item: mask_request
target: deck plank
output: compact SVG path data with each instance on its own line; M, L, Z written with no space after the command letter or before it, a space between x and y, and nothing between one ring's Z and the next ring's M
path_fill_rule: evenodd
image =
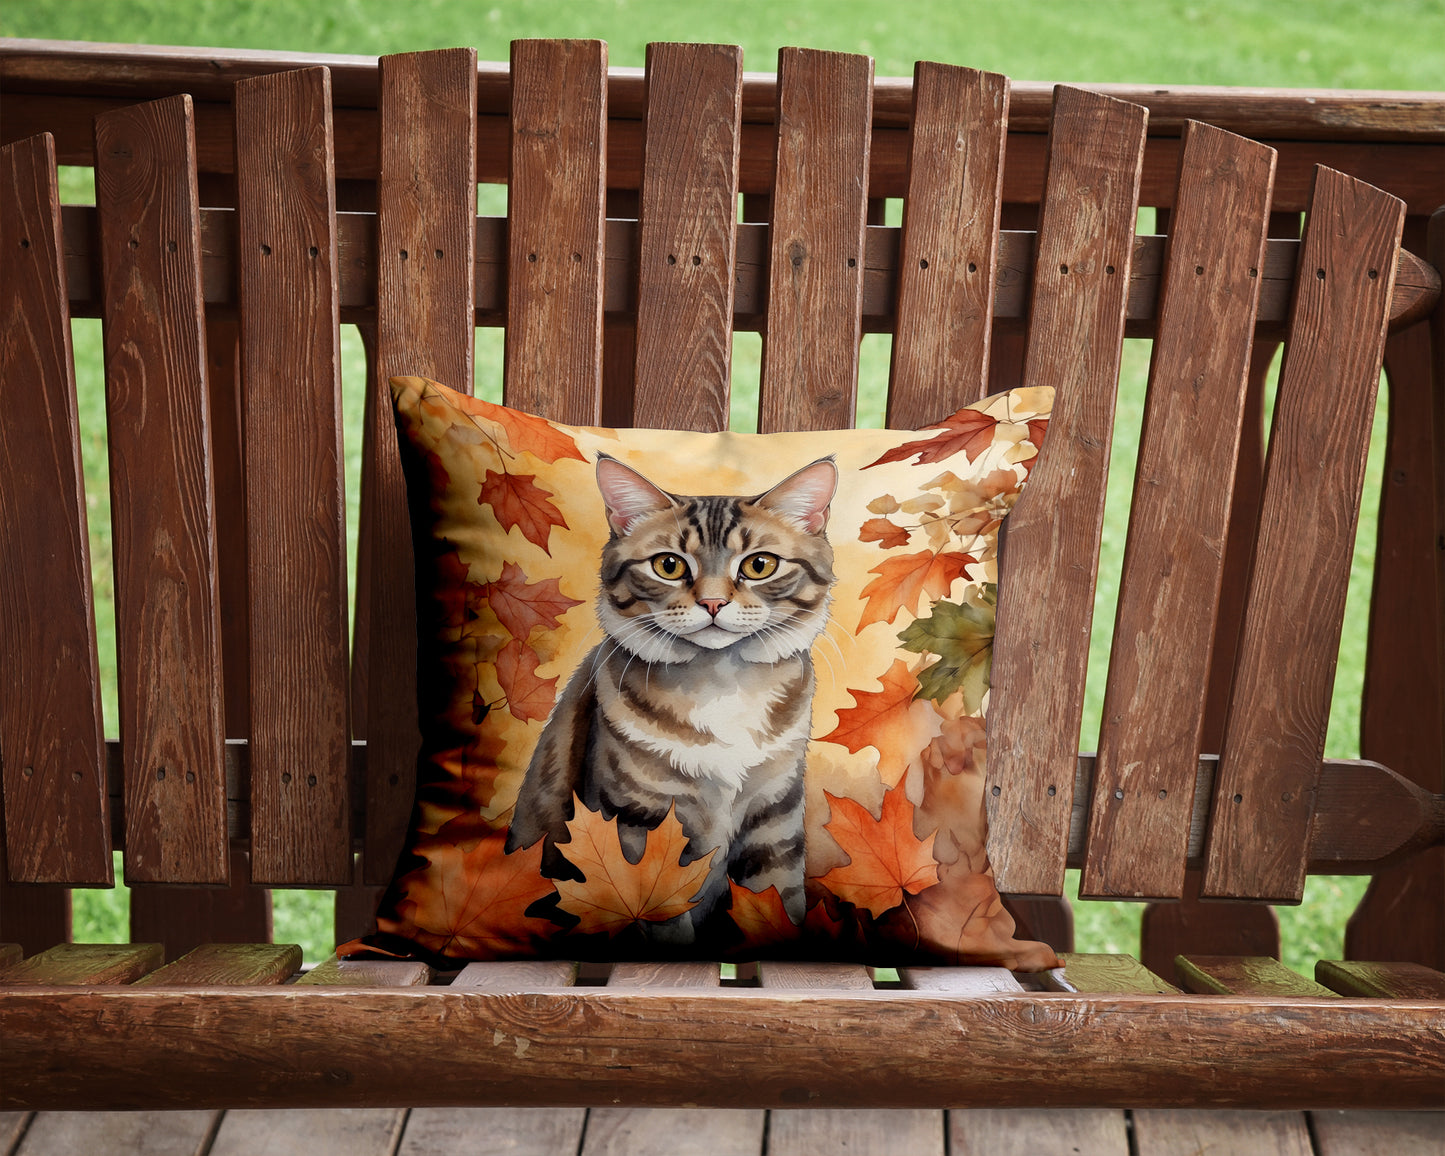
M581 1108L425 1108L411 1110L396 1156L479 1156L483 1153L504 1153L508 1156L576 1156L581 1142L587 1111Z
M75 1156L82 1153L105 1153L117 1156L204 1156L222 1113L218 1111L128 1111L82 1112L37 1112L16 1152L16 1156Z
M802 1109L798 1110L775 1110L770 1113L766 1150L770 1156L817 1156L821 1153L845 1153L854 1156L945 1156L945 1119L942 1110L907 1109Z
M1038 1153L1067 1153L1071 1156L1129 1156L1130 1149L1125 1113L1121 1110L1067 1109L965 1109L948 1112L949 1150L954 1156L1034 1156Z
M1165 1109L1136 1111L1132 1114L1136 1156L1179 1156L1198 1153L1228 1153L1232 1156L1313 1156L1308 1129L1303 1112L1214 1111Z
M1445 1111L1429 1112L1383 1112L1336 1110L1310 1112L1317 1156L1445 1156Z
M310 1156L393 1156L408 1113L404 1109L366 1108L362 1109L293 1109L280 1111L259 1109L232 1110L226 1113L207 1156L294 1156L300 1152Z

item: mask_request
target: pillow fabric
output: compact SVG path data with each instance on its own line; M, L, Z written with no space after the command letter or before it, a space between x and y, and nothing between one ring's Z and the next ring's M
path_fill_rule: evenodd
M1032 971L1060 965L1049 946L1018 939L987 867L983 770L1000 524L1023 488L1047 427L1052 389L1012 389L965 408L925 431L856 430L761 435L565 427L411 377L392 380L417 556L420 718L423 740L411 832L372 934L340 952L407 955L454 967L461 960L547 956L571 958L829 958L879 963L985 963Z

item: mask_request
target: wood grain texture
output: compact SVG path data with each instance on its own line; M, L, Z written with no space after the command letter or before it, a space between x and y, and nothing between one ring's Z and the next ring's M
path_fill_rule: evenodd
M721 983L718 964L703 962L666 963L638 962L620 962L614 964L607 981L608 987L641 988L653 987L674 988L701 988L716 987Z
M2 1112L0 1116L0 1150L11 1156L34 1117L34 1113L22 1112Z
M380 66L381 133L377 223L377 325L375 359L368 381L363 454L362 505L367 517L368 617L366 661L378 677L368 677L365 882L387 883L405 839L415 788L416 760L421 741L417 717L415 584L410 521L388 382L393 375L421 375L472 392L476 183L476 50L461 48L383 57Z
M1087 953L1065 953L1061 956L1065 965L1065 977L1074 990L1083 993L1119 993L1123 992L1162 993L1179 992L1179 988L1162 979L1131 956L1119 954Z
M838 429L853 426L863 281L873 65L867 56L787 48L779 52L776 181L772 194L766 331L764 336L758 419L758 431Z
M639 216L636 297L637 331L632 422L643 427L717 431L728 426L737 213L737 183L743 50L734 46L651 44L647 50L647 109Z
M1416 918L1412 914L1445 910L1445 847L1436 846L1404 862L1386 865L1372 877L1366 893L1346 924L1345 955L1353 959L1407 959L1445 969L1445 929L1439 920Z
M634 1109L599 1107L587 1112L585 1140L580 1149L581 1156L754 1156L763 1151L767 1114L761 1110L678 1108Z
M295 982L299 985L328 987L423 987L430 983L433 969L418 961L388 960L381 961L340 959L334 955L308 971Z
M306 1153L310 1156L393 1156L408 1113L392 1107L277 1111L230 1110L226 1113L216 1134L208 1156L254 1156L258 1154Z
M270 890L250 884L249 858L243 847L231 846L231 884L225 887L189 886L166 884L135 884L130 887L130 939L135 942L161 942L170 961L205 943L263 943L272 940L272 903Z
M986 395L995 287L1004 154L1008 119L1009 79L1001 75L925 62L915 64L913 82L914 107L909 146L909 170L898 266L898 324L893 344L887 422L891 428L918 428Z
M511 58L511 144L508 195L508 264L504 399L508 405L558 421L596 425L600 418L607 115L606 96L607 47L601 41L514 41Z
M24 954L21 945L16 943L0 943L0 967L7 967L20 961Z
M1127 1122L1123 1111L1102 1109L1016 1109L1008 1110L982 1108L949 1111L949 1151L955 1156L1035 1156L1042 1153L1067 1153L1071 1156L1130 1156Z
M1202 895L1299 902L1303 889L1311 806L1324 739L1374 402L1385 338L1384 323L1404 216L1403 202L1351 178L1321 168L1302 247L1301 266L1267 458L1259 531L1217 784Z
M1198 993L1326 996L1331 994L1329 990L1286 967L1275 958L1263 957L1181 955L1175 960L1176 971L1185 990Z
M1023 384L1053 386L1057 390L1045 449L1031 475L1025 495L1011 513L1002 568L992 682L1001 689L990 703L988 781L990 855L1001 892L1058 895L1061 889L1104 498L1147 114L1142 108L1061 85L1057 92L1050 142L1048 180L1039 223Z
M242 364L244 392L250 614L252 878L268 884L350 882L348 654L335 232L329 77L314 69L241 82L235 94Z
M587 1115L583 1108L421 1108L410 1111L396 1156L475 1156L487 1152L504 1153L508 1156L577 1156Z
M10 879L18 882L111 884L113 876L103 770L104 756L86 513L79 448L73 365L53 143L42 135L0 149L0 185L7 208L0 216L0 407L6 418L0 425L0 663L10 674L10 688L0 703L0 758L3 762L5 846Z
M842 1109L775 1110L769 1115L767 1149L770 1156L814 1156L818 1153L840 1152L858 1156L890 1156L905 1152L913 1156L945 1156L945 1124L943 1111L918 1109Z
M104 272L104 333L120 727L126 774L126 878L138 882L225 883L228 879L224 759L225 726L206 347L200 271L199 209L191 99L180 96L107 114L96 121L96 194Z
M271 984L283 982L299 970L302 962L301 948L293 944L205 944L136 981L139 986L189 986Z
M1211 642L1219 597L1235 464L1244 417L1256 301L1265 251L1275 153L1268 148L1199 123L1186 127L1180 169L1180 189L1171 222L1161 297L1096 761L1088 850L1079 893L1085 898L1179 897L1183 894L1188 823L1203 728Z
M0 971L0 985L29 986L49 985L64 986L106 984L128 984L164 963L160 944L78 944L68 943L55 946Z
M14 1156L72 1156L77 1153L122 1153L126 1156L205 1156L222 1114L218 1111L142 1112L95 1112L70 1111L37 1113Z
M1445 1000L1445 974L1420 964L1405 962L1372 962L1319 960L1315 967L1316 979L1325 986L1344 995L1367 996L1396 999L1422 999Z
M1329 1110L1317 1110L1309 1113L1317 1156L1445 1156L1445 1112L1384 1112Z
M998 992L1022 991L1023 987L1007 969L990 967L912 967L899 969L899 977L904 987L912 990L961 994L982 995Z
M845 991L873 991L873 982L866 966L842 963L819 963L784 961L763 961L758 964L758 979L760 987L781 990Z
M420 1106L491 1103L604 1105L625 1093L634 1105L764 1106L1031 1106L1044 1079L1056 1107L1101 1106L1125 1097L1139 1108L1176 1105L1302 1108L1326 1098L1341 1107L1430 1107L1445 1088L1445 1046L1439 1037L1439 1002L1203 996L1023 994L981 1000L885 991L822 995L740 989L679 993L600 988L521 995L417 988L376 989L284 987L206 990L178 1000L173 990L119 988L93 992L19 989L0 994L7 1046L0 1056L0 1109L68 1107L82 1091L93 1108L241 1105L356 1106L384 1099Z
M71 938L71 894L69 889L59 885L11 883L5 877L5 872L0 869L0 940L18 944L28 954L38 953L48 947Z
M1255 903L1225 903L1201 900L1202 870L1192 863L1185 876L1183 897L1179 900L1146 905L1141 921L1141 960L1147 968L1161 975L1174 975L1174 960L1181 954L1219 954L1278 957L1281 950L1279 919L1272 906Z
M451 986L455 988L472 987L495 991L502 990L527 991L539 988L572 986L577 976L578 966L574 961L520 960L519 961L477 962L468 964L452 981Z
M1233 1156L1313 1156L1305 1115L1301 1112L1230 1112L1187 1110L1137 1110L1132 1113L1135 1150L1138 1156L1177 1156L1181 1154L1226 1152Z

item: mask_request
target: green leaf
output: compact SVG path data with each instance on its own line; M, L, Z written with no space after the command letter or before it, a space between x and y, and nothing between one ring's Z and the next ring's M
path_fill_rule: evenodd
M981 709L983 696L989 687L995 619L996 585L988 584L974 597L962 604L942 601L933 604L930 616L915 620L898 635L904 648L916 653L938 655L938 660L918 673L919 689L915 698L926 698L941 702L956 692L962 692L965 711L971 714Z

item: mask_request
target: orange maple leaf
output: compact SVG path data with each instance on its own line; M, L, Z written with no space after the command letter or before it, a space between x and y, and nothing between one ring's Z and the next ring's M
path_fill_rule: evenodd
M551 578L535 583L529 583L526 575L517 564L504 562L501 577L485 586L488 602L498 619L517 641L525 641L536 626L555 630L566 611L581 603L562 594L557 579Z
M525 537L546 552L552 526L569 527L561 513L551 500L552 494L534 484L534 475L503 473L487 470L478 501L490 505L503 529L519 528Z
M555 884L560 894L559 907L580 918L579 933L604 931L611 935L638 921L662 921L678 916L695 906L694 897L705 881L716 849L686 865L680 862L689 840L672 806L660 824L648 834L644 853L636 864L629 863L621 848L616 822L590 810L574 794L574 818L567 822L570 840L557 843L557 849L586 876L583 881L560 879Z
M857 705L837 711L838 723L834 730L816 741L837 743L856 753L871 745L879 752L879 772L889 781L907 767L909 751L913 750L917 724L913 717L916 712L929 712L933 708L916 700L918 680L901 659L895 659L891 667L881 677L882 691L869 691L847 688Z
M541 874L542 844L507 855L503 833L463 845L440 840L420 850L430 865L401 882L408 895L398 906L397 916L405 930L382 925L382 930L397 930L437 954L476 958L491 958L517 954L530 946L535 938L555 930L549 922L526 917L526 908L553 892L553 882Z
M825 791L833 815L825 826L851 861L826 873L818 881L843 900L868 910L875 918L903 902L904 893L915 894L938 882L938 866L932 855L933 834L920 841L913 833L913 805L907 800L902 784L884 793L880 817L875 820L866 808L850 798L835 796Z
M965 575L966 567L978 561L973 555L959 552L923 552L889 558L867 572L879 575L861 591L867 602L861 615L855 634L874 622L883 621L893 623L901 609L915 614L921 598L937 599L946 595L954 581Z
M1016 938L1017 924L1002 904L991 875L983 872L951 876L946 881L912 896L876 926L882 937L928 960L938 963L1001 967L1019 971L1039 971L1062 966L1056 954L1047 944Z
M909 539L909 531L896 525L886 518L878 517L866 520L860 529L859 540L864 542L877 541L882 549L890 549L906 545Z
M907 442L886 452L865 469L891 462L902 461L915 455L917 464L937 462L962 451L971 463L992 444L997 419L976 409L964 408L938 424L927 428L948 431L930 438Z
M510 446L514 451L527 453L547 464L562 458L570 458L582 461L588 460L579 450L573 438L544 419L527 413L483 402L481 407L484 414L505 429Z
M798 937L799 929L788 916L776 885L772 885L760 892L755 892L729 879L731 895L731 918L743 933L748 946L764 946Z
M497 655L495 669L500 686L506 695L508 708L511 714L520 721L545 720L555 703L557 677L542 680L535 675L540 660L535 652L514 638Z

